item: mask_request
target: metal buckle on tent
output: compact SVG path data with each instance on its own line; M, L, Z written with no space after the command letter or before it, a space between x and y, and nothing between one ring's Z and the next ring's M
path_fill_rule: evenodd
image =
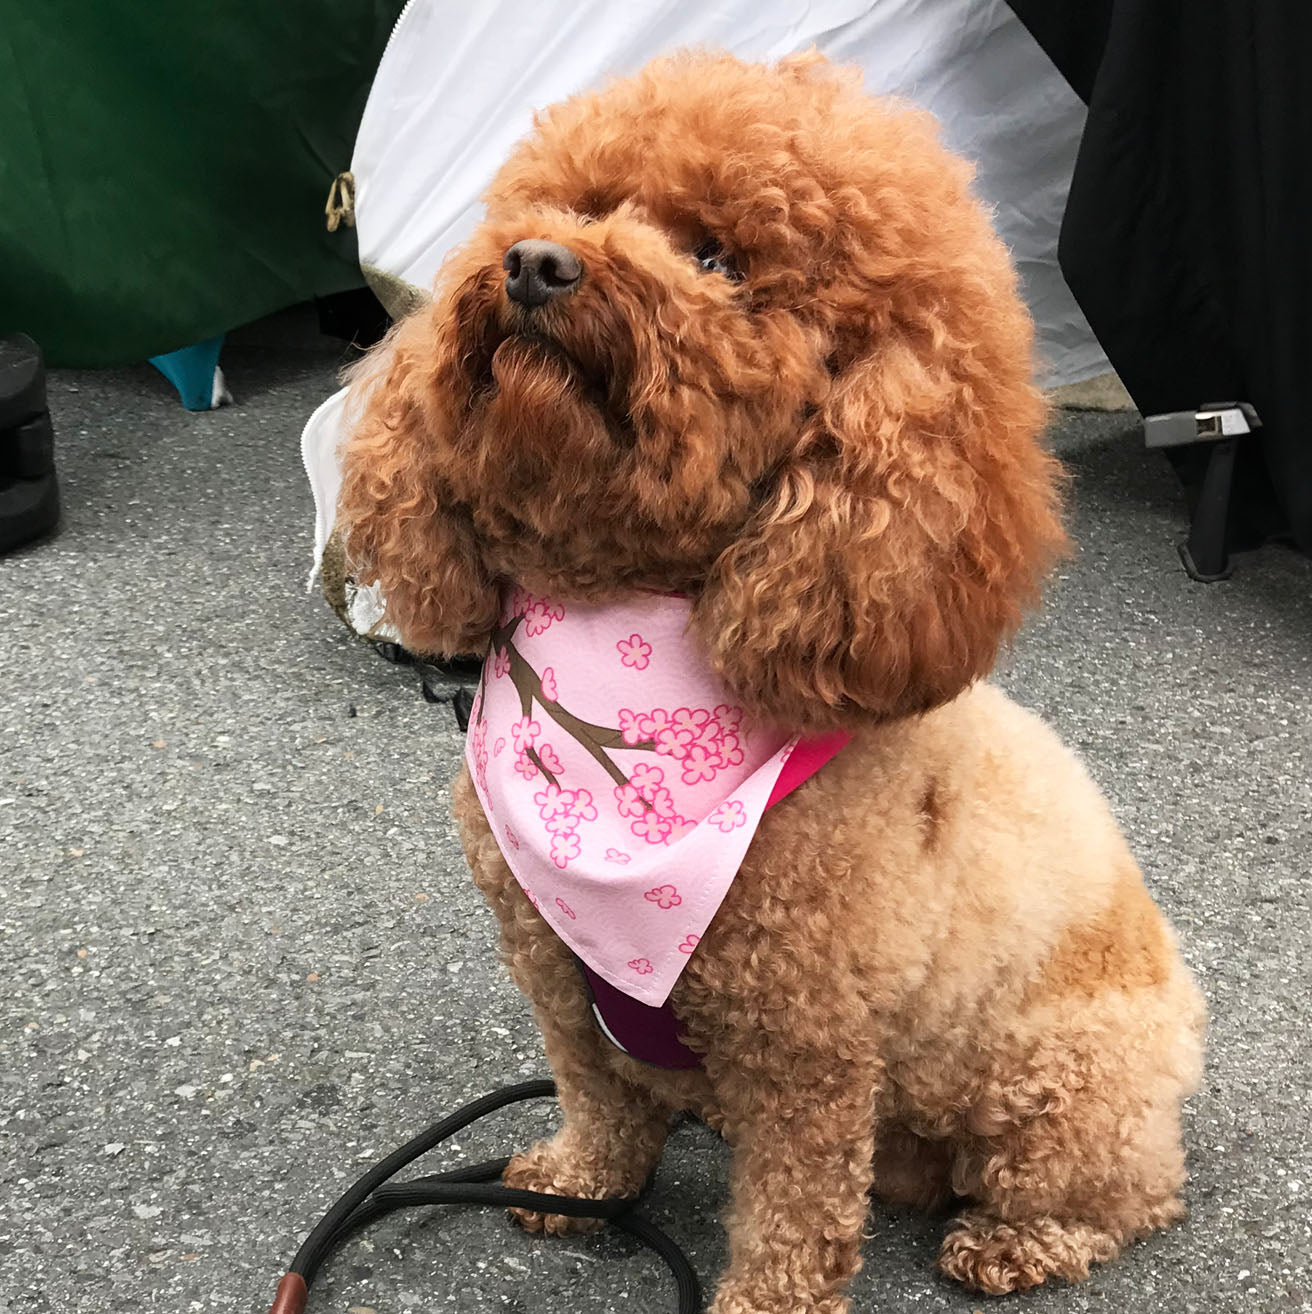
M1144 416L1145 445L1150 448L1165 448L1203 442L1216 442L1250 433L1262 424L1254 406L1247 402L1222 402L1207 404L1195 411L1182 411Z

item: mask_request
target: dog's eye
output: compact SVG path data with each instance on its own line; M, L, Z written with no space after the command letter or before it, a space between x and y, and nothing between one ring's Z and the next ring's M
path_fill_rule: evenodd
M575 214L585 223L594 223L613 212L617 203L614 198L597 190L591 190L580 196L572 207Z
M695 258L704 271L719 274L735 282L741 280L742 275L733 261L723 250L718 242L713 239L708 239L695 251Z

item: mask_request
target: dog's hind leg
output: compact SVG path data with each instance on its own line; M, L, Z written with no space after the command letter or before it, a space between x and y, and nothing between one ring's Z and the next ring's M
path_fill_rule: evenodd
M944 1241L938 1261L943 1272L973 1289L990 1294L1004 1294L1037 1286L1053 1276L1073 1283L1088 1276L1091 1263L1113 1259L1123 1246L1118 1235L1088 1224L1061 1221L1047 1214L1009 1224L986 1210L968 1210L957 1218Z
M1185 1174L1176 1111L1150 1108L1128 1118L1118 1117L1105 1107L1092 1109L1093 1102L1036 1123L1002 1143L980 1168L981 1203L956 1217L942 1244L938 1264L947 1275L988 1294L1002 1294L1039 1285L1052 1276L1072 1283L1087 1278L1092 1264L1113 1259L1127 1243L1181 1218L1186 1210L1178 1196Z
M1088 1006L1080 1018L1048 1019L1047 1040L1009 1083L993 1082L968 1116L969 1132L959 1146L953 1187L976 1202L953 1223L942 1245L938 1263L945 1273L980 1291L999 1294L1035 1286L1052 1276L1073 1282L1087 1278L1091 1264L1113 1258L1126 1244L1184 1216L1179 1193L1186 1176L1180 1129L1180 1104L1197 1079L1201 1009L1192 985L1180 975L1179 981Z

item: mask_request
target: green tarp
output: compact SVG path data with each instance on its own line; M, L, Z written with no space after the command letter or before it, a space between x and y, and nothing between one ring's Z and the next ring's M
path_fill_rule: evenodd
M334 176L347 167L368 87L403 0L273 0L269 3L148 3L144 0L0 0L0 332L24 331L38 341L52 364L96 366L126 363L185 346L299 301L360 284L352 230L325 231L323 208Z

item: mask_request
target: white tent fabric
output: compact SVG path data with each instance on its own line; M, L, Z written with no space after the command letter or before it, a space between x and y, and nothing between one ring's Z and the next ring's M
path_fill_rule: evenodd
M687 46L716 46L753 59L776 58L814 45L834 60L860 65L870 92L900 96L936 113L948 145L977 163L977 193L993 206L997 225L1014 256L1037 327L1041 382L1046 388L1090 378L1110 367L1056 267L1057 236L1085 109L1003 0L663 0L502 0L478 5L459 0L409 0L381 62L359 130L352 163L361 261L428 289L446 253L461 242L479 221L481 193L514 143L531 129L533 110L636 69L660 53Z

